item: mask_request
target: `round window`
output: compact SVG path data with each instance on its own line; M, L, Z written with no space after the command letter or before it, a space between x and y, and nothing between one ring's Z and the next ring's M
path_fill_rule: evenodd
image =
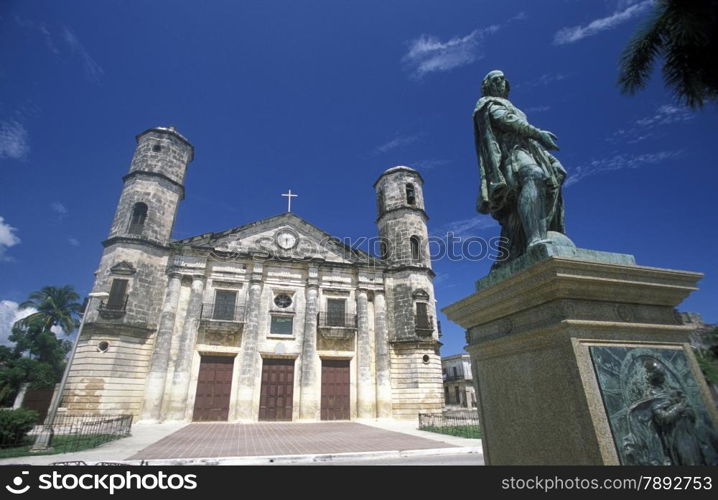
M102 341L100 342L99 342L97 347L98 351L102 352L106 352L109 348L109 343L106 341Z
M430 360L430 357L427 355L423 355L422 359L425 364L428 364Z
M275 297L274 301L275 305L281 308L285 308L289 307L292 303L292 299L289 295L285 294L280 294Z

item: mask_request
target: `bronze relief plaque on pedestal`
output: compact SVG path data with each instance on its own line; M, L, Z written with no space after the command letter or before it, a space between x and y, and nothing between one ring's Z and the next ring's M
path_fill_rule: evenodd
M591 346L590 351L602 398L619 458L622 465L708 465L718 463L718 435L709 414L685 353L682 349Z

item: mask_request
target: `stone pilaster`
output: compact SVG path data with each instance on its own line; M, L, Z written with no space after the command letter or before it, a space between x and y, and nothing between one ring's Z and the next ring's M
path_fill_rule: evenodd
M246 317L242 342L242 349L239 367L237 410L238 418L242 420L255 420L256 414L254 410L254 392L257 379L257 371L259 366L258 349L259 319L262 292L263 272L263 265L255 262L252 272L247 302Z
M317 266L310 266L308 275L306 291L306 300L301 365L300 392L300 419L320 420L320 405L319 360L317 356L317 324L318 302L318 270Z
M143 410L141 418L145 420L151 420L158 421L161 417L162 400L165 390L165 382L169 363L172 335L174 328L181 287L181 275L177 273L171 273L157 332L146 385Z
M375 355L376 377L376 409L377 417L382 418L391 418L392 414L392 400L391 379L390 358L388 350L388 338L386 320L386 305L384 291L374 291L375 331Z
M187 405L190 374L199 318L201 311L205 279L204 275L193 275L190 297L183 328L179 343L179 347L172 380L171 390L169 395L171 399L166 418L168 420L184 420L187 413Z
M368 298L368 290L360 288L357 292L358 336L357 359L358 372L357 383L357 408L358 418L375 418L375 385L372 379L371 364L372 359L371 346L369 335Z

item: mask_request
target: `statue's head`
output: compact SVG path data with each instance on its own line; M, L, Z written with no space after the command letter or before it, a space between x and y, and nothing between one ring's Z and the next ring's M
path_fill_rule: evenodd
M483 96L487 96L507 98L510 90L510 86L508 81L502 71L498 70L492 70L483 79L481 88Z
M654 360L647 360L644 364L644 368L646 372L646 378L649 383L654 386L659 386L663 384L665 380L665 372L658 362Z

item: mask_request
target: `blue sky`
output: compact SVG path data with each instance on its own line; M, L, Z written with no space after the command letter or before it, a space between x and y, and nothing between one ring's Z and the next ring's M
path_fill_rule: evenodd
M651 11L650 0L434 1L167 1L6 1L0 4L0 343L16 313L16 303L46 284L73 284L80 293L88 293L133 151L135 135L149 127L173 125L193 143L197 151L186 180L187 195L179 210L175 238L229 228L283 212L287 202L279 195L290 188L301 196L293 201L293 212L335 236L356 238L376 235L373 182L385 168L408 164L423 173L430 233L491 238L499 227L474 211L478 176L470 115L480 94L480 81L490 69L503 69L512 86L511 98L536 126L557 133L561 149L557 155L570 174L565 191L567 233L579 247L634 254L641 265L701 271L707 274L680 310L701 312L707 321L717 322L716 298L718 294L715 193L718 177L712 147L717 129L715 105L695 113L678 106L656 73L645 91L631 97L621 95L615 85L619 55L631 35ZM439 308L470 294L475 280L487 274L490 261L434 261ZM443 318L443 355L462 352L463 331Z

